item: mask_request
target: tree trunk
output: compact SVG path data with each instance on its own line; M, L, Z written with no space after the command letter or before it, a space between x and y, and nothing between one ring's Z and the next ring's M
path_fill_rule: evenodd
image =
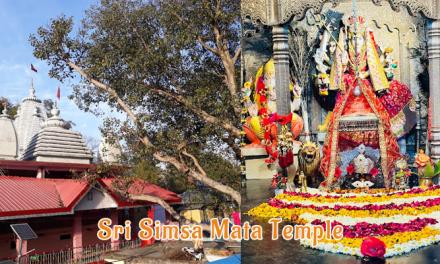
M207 231L211 230L210 226L205 224L195 223L191 220L179 215L166 201L157 197L149 195L129 195L130 199L135 200L142 201L146 201L158 204L162 206L173 218L179 221L183 218L192 223L202 226L203 230Z
M155 152L153 155L157 160L171 164L178 170L183 173L187 173L191 177L198 180L208 186L230 196L236 201L238 205L241 205L241 194L237 191L230 187L222 184L208 177L195 158L190 154L184 151L183 154L192 158L195 164L198 169L198 171L191 169L185 164L179 161L175 158L171 156L162 154L161 152Z
M148 195L142 194L144 195L130 195L129 198L133 200L139 200L146 201L158 204L162 206L174 219L179 220L181 219L181 216L164 200L160 198L155 196Z
M235 190L228 186L224 185L209 178L206 174L203 169L199 164L195 157L188 153L184 152L184 154L192 159L199 172L192 170L185 164L177 160L175 157L164 154L159 151L153 153L153 157L160 161L172 164L176 169L183 173L189 173L190 176L215 189L230 196L240 205L241 203L241 197L239 192ZM131 109L118 95L111 87L100 82L92 78L78 66L72 62L67 62L69 66L77 72L84 78L93 84L96 88L101 90L109 94L110 96L115 98L118 104L121 108L126 113L128 117L134 124L138 125L139 121L136 115ZM139 139L147 148L151 148L155 149L155 147L147 136L144 136Z

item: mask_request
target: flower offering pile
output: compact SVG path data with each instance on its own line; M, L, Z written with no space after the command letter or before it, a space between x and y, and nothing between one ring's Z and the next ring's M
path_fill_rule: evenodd
M310 188L308 193L288 192L278 195L268 201L250 210L248 214L254 217L263 218L270 218L277 217L300 224L322 225L325 229L325 221L330 220L332 225L343 225L343 240L323 240L313 248L335 253L340 253L358 256L365 256L366 245L373 244L375 240L385 245L385 257L403 254L419 248L433 244L440 241L440 185L428 188L414 188L403 191L386 192L385 189L375 189L373 193L328 193ZM304 246L313 247L308 240L300 240Z

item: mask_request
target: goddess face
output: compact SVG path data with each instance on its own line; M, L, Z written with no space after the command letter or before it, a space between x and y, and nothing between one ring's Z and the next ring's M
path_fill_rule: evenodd
M364 37L360 34L358 33L353 36L353 43L355 46L357 55L358 54L360 54L362 48L365 42Z
M351 39L352 43L356 48L355 52L359 55L360 50L365 44L365 38L364 34L366 33L367 27L366 19L364 17L360 16L354 17L355 16L352 16L344 18L344 22L348 27L348 31L350 32L349 37L351 34Z

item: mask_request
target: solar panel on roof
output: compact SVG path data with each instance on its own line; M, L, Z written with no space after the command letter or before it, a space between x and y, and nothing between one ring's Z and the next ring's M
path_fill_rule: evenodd
M20 224L11 224L10 226L15 234L17 235L19 239L24 240L36 239L38 237L36 234L29 225L30 224L24 223Z

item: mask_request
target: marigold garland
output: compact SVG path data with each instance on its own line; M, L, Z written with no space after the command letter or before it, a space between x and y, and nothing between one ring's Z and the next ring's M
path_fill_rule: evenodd
M386 236L381 236L380 238L385 244L387 248L391 248L398 244L405 243L409 241L416 241L433 236L440 235L440 230L429 227L426 227L419 231L407 232L402 232L396 233L392 235ZM362 243L363 238L348 238L344 237L343 239L338 241L334 240L327 240L325 239L321 242L334 244L338 243L342 243L343 245L348 247L359 248Z
M358 211L359 210L371 210L375 211L391 209L404 209L408 207L414 208L415 207L422 207L427 208L440 205L440 197L432 199L428 199L424 201L416 201L399 204L392 203L386 204L374 204L358 205L360 206L354 205L343 205L337 204L332 207L320 205L307 204L295 203L287 203L281 200L275 198L270 200L268 203L271 206L279 208L310 208L315 210L320 211L328 209L332 209L337 211L342 209Z
M435 186L435 187L425 190L418 188L412 189L408 191L404 192L400 192L389 194L381 194L369 196L363 195L352 195L344 197L345 196L329 195L315 194L299 193L289 192L278 195L275 198L282 200L299 202L302 201L311 201L319 203L332 203L336 202L340 203L349 202L353 203L356 202L370 203L372 204L380 202L389 201L398 198L400 199L405 198L409 198L429 196L440 196L440 190L439 186Z
M344 225L340 222L336 221L331 222L332 229L335 225L339 225L343 226L343 236L347 238L362 238L370 236L385 236L392 235L397 233L415 231L419 231L429 225L433 225L438 223L438 221L432 218L417 218L406 223L397 223L371 224L364 222L357 223L356 225ZM311 222L312 225L321 225L326 231L326 223L321 220L317 219Z
M298 193L294 192L281 194L247 212L250 216L261 218L272 218L277 217L300 224L312 223L322 225L329 217L333 217L332 224L341 224L344 228L344 237L341 241L331 240L325 240L314 248L332 252L361 256L360 247L364 238L369 236L376 237L383 241L387 248L386 256L392 256L408 252L414 249L440 241L440 194L440 186L435 186L428 189L414 188L409 190L390 193L377 193L368 195L353 193L338 194L320 193ZM300 244L311 246L308 241L304 240ZM344 225L341 221L348 223Z
M409 207L399 210L394 209L375 211L365 210L361 210L353 211L345 209L338 210L328 209L318 211L311 208L278 208L270 206L268 203L264 203L250 210L247 214L254 217L263 218L281 217L283 219L288 221L300 217L301 214L305 213L318 214L322 216L349 216L354 218L377 217L377 218L404 215L416 216L422 214L427 214L436 211L440 211L440 206L436 206L428 208L424 207Z
M391 247L387 247L385 257L389 257L403 254L422 247L427 246L440 241L440 235L430 235L428 229L428 232L413 235L409 234L407 235L412 237L409 239L400 239L394 243ZM362 257L362 252L361 254L360 248L355 246L359 242L346 242L346 244L354 246L347 246L339 241L336 244L335 242L327 243L323 242L314 247L306 240L302 240L301 243L304 247L305 246L330 252L335 253L339 253L358 256ZM420 233L419 231L414 233ZM345 242L345 239L341 240Z

